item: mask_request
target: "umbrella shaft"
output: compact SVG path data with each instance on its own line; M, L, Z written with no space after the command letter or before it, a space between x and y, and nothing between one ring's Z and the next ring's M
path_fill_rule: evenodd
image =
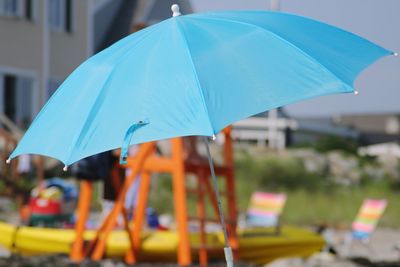
M211 155L209 146L209 142L207 138L207 137L204 136L204 142L206 146L207 155L211 174L214 187L215 195L218 205L218 210L223 231L224 235L225 245L226 248L230 247L229 244L228 238L225 221L224 215L220 198L218 184Z

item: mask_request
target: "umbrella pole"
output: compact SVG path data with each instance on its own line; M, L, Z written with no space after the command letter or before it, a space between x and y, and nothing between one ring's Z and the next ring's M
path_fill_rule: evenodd
M233 258L232 249L229 244L228 238L225 221L224 215L220 198L218 184L217 179L215 173L214 166L211 155L209 145L208 137L204 136L203 138L205 143L210 170L214 188L215 196L217 200L218 206L218 210L223 231L225 243L224 251L227 264L227 267L233 267Z

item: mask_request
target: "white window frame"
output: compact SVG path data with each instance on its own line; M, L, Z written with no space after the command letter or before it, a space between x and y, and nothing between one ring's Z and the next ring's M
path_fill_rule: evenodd
M21 0L0 0L0 16L9 17L13 18L12 17L16 18L23 17L23 1ZM11 7L15 4L15 6L16 4L15 9Z
M48 10L49 14L49 21L50 29L55 31L62 32L72 32L74 25L73 21L74 15L73 8L74 10L74 1L71 1L71 15L70 13L71 19L70 17L71 23L71 27L70 31L67 31L66 26L67 28L66 21L66 0L49 0ZM59 16L57 18L57 14L58 12Z
M24 125L20 123L25 123L26 123L24 115L27 115L29 118L29 122L31 123L35 117L34 102L35 97L34 84L35 81L30 77L24 76L20 76L16 75L16 100L16 118L18 125ZM27 97L26 94L29 90L30 100L28 97L29 104L30 106L28 110L25 110L26 106L22 105L23 101L25 101ZM29 87L25 87L25 85L29 85ZM23 126L26 127L26 124Z
M63 0L49 0L48 10L49 12L49 25L52 30L63 32L65 28L65 1ZM57 17L57 12L61 16Z
M0 86L0 91L2 95L0 107L3 113L5 106L3 105L5 100L4 97L4 78L8 75L15 79L15 86L14 90L15 96L15 112L14 117L9 119L15 119L15 123L20 126L27 122L25 120L27 117L31 123L34 119L35 113L34 105L35 93L35 82L33 78L28 76L23 76L13 73L4 73L0 72L0 79L1 77ZM30 87L26 87L27 84ZM23 102L27 100L29 102Z
M39 81L37 72L25 69L4 66L0 65L0 74L2 75L3 79L5 75L9 75L20 76L28 78L32 80L32 98L31 100L32 106L31 105L33 117L32 118L33 120L41 106L39 102L38 95L40 90L39 85ZM1 89L3 90L4 84L3 84ZM1 91L2 95L3 95L4 91ZM3 112L3 110L0 111Z
M36 2L42 0L31 0L31 16L30 20L26 15L26 5L27 1L25 0L0 0L0 17L24 19L31 21L35 21L36 19ZM17 9L13 10L9 8L13 2L16 4L16 8Z

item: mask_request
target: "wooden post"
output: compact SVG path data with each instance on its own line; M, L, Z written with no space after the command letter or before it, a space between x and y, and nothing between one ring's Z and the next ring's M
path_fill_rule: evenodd
M128 215L127 211L125 207L122 208L122 213L124 221L124 224L125 230L128 235L128 236L130 243L131 248L126 255L125 260L127 264L132 264L136 263L136 257L135 253L128 253L131 251L133 252L134 246L134 241L131 229L130 228Z
M132 260L135 256L135 254L139 248L140 244L140 240L142 227L145 220L147 203L151 177L150 172L146 171L142 173L140 179L140 183L139 187L140 187L138 198L137 206L135 207L134 216L133 235L132 233L133 239L133 245L126 255L125 259L126 263L130 263L131 264L136 262Z
M70 254L71 261L78 262L82 261L84 257L84 251L83 249L84 241L83 237L85 229L85 225L87 221L90 207L92 192L92 184L90 181L82 180L80 183L80 187L78 207L77 214L77 220L75 226L75 237Z
M177 255L178 257L178 263L182 266L187 266L191 264L191 258L189 238L188 230L186 196L185 174L183 156L183 143L181 138L175 138L171 140L172 144L172 157L174 165L173 176L173 190L174 198L175 214L178 230L179 239Z
M149 155L154 151L155 147L155 142L150 142L142 145L138 153L137 160L133 163L131 175L126 179L122 188L115 203L113 208L107 217L97 233L95 240L97 241L95 245L91 256L92 260L100 260L104 256L106 243L108 237L110 233L114 227L118 216L121 214L123 207L126 193L142 169L145 162Z
M105 253L106 242L110 233L113 229L115 226L118 216L123 213L122 212L124 201L125 194L121 192L117 200L114 205L114 206L109 215L109 218L106 219L106 223L103 229L103 232L98 236L97 241L97 242L92 253L92 260L97 261L101 260L103 257Z

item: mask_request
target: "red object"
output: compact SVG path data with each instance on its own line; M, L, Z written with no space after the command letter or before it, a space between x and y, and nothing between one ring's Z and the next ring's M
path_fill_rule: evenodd
M42 198L31 198L30 200L29 207L30 205L31 214L42 215L54 215L61 214L61 206L60 202L52 200L50 200Z
M167 231L170 229L161 225L158 225L157 230L160 231Z

